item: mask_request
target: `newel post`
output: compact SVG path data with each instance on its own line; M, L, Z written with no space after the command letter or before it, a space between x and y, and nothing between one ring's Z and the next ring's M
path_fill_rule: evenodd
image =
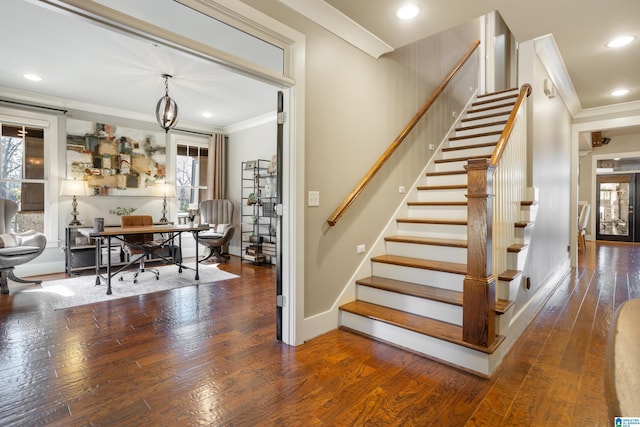
M467 195L468 211L468 227L467 274L464 279L463 290L463 341L488 348L495 338L495 278L492 273L492 228L493 206L493 179L495 168L488 159L474 159L469 161L465 167L468 177L468 191Z

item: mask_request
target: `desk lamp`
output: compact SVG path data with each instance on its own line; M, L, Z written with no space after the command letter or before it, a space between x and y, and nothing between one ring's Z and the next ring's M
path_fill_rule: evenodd
M156 183L154 187L154 191L156 196L163 196L163 203L162 216L159 222L162 223L168 223L168 220L166 216L167 212L167 197L175 197L176 193L174 184L164 183Z
M72 204L72 210L71 214L73 218L69 225L79 225L81 224L77 217L79 213L77 210L78 203L77 202L77 196L86 196L88 187L86 181L82 180L63 180L61 183L60 192L60 196L66 196L73 197Z

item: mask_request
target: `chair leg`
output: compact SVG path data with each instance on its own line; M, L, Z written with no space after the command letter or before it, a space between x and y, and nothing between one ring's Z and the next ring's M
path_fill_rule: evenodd
M12 270L1 270L0 273L0 293L3 294L9 294L8 282L8 278L9 272Z
M15 282L27 284L41 284L43 280L27 280L20 278L16 277L12 270L10 270L8 274L8 278Z

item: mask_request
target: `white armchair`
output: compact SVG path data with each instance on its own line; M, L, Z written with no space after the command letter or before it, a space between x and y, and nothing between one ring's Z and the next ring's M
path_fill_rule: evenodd
M46 244L46 238L43 234L32 231L28 231L23 233L15 233L11 231L10 225L18 210L18 205L13 201L6 199L0 199L0 292L3 294L9 294L8 279L21 283L32 283L37 284L42 282L38 280L34 281L29 281L16 277L13 271L14 267L28 262L40 255L44 251Z
M217 262L224 262L228 260L229 256L223 253L223 249L228 243L234 235L233 216L234 207L231 201L226 199L203 200L199 206L200 210L201 222L210 224L211 229L203 232L198 233L198 242L210 249L209 254L198 262L202 262L212 258Z

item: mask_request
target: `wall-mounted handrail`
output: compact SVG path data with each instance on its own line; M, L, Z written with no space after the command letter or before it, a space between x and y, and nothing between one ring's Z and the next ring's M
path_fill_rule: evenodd
M531 94L532 88L530 84L526 83L521 86L518 97L496 146L490 160L492 165L497 165L503 153L513 130L514 124L522 102Z
M364 189L389 158L419 121L453 78L471 56L480 44L480 40L476 40L462 58L440 84L429 98L422 106L391 144L375 163L351 192L334 211L327 221L330 226L334 226Z

